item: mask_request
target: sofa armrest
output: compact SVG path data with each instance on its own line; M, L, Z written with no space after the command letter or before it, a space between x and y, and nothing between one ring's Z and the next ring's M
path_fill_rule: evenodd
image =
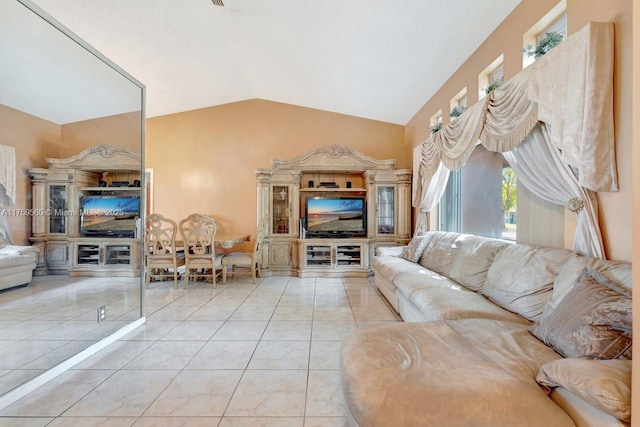
M404 249L408 247L406 246L400 246L396 247L380 247L376 248L376 255L379 256L390 256L399 257Z
M5 246L0 247L0 256L7 255L24 255L30 253L39 253L39 248L32 246L5 245Z

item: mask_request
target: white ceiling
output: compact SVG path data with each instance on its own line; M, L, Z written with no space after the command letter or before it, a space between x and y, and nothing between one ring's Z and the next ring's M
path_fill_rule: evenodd
M518 4L519 0L224 0L225 7L214 6L209 0L32 0L38 5L147 86L147 116L151 117L254 98L259 98L405 125L418 110Z
M93 55L16 1L0 1L0 103L59 124L139 110L141 103L141 90Z

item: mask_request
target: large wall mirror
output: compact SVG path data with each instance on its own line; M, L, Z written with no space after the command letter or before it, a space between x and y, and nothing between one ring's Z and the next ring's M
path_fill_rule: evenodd
M143 321L141 259L137 259L138 270L129 275L111 274L108 269L99 274L68 274L79 261L80 249L90 261L92 255L79 230L78 212L61 213L65 208L78 207L87 192L80 191L74 180L85 179L84 187L103 186L103 182L91 182L99 167L75 177L68 174L68 182L43 187L44 194L34 194L31 170L50 167L50 159L68 159L96 146L107 144L135 153L136 162L127 164L133 169L124 176L111 173L110 181L136 181L126 193L144 203L144 168L143 161L144 127L144 87L116 66L79 40L28 0L3 0L0 4L0 184L0 225L14 246L33 246L35 242L45 250L53 248L48 259L40 252L39 268L28 286L3 290L0 294L0 398L16 391L24 384L38 379L90 348ZM53 203L57 201L54 192L64 199L60 206L59 219L46 217L47 239L34 240L33 217L52 213L33 208L38 197L50 197ZM102 255L104 250L113 255L112 261L118 263L126 256L140 258L141 236L139 227L129 240L135 241L134 250L127 254L125 245L103 248L100 235L92 236ZM11 264L0 253L0 275L9 274L1 269ZM97 308L106 306L106 317L98 322ZM117 194L105 192L90 192L97 195ZM99 262L108 264L110 259L105 258Z

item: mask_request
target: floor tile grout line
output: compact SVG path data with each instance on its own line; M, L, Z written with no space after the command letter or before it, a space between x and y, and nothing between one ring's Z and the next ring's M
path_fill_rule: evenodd
M226 323L229 319L237 310L237 307L225 322L219 327L217 329L210 339L205 341L202 346L189 360L179 371L165 387L153 400L147 407L139 417L144 417L147 412L160 397L174 382L186 368L201 351L205 347L207 342L210 342L213 337ZM219 424L239 385L243 377L250 362L251 358L250 358L245 367L235 388L220 417L220 421L217 423ZM218 293L208 301L212 300L216 297L224 292L225 288L224 290ZM243 303L253 292L252 290L243 300ZM189 316L180 322L180 324L188 319L191 316ZM163 334L156 342L160 341L162 337L167 334ZM172 328L172 330L179 326L179 324ZM251 357L255 354L255 347ZM238 308L243 304L241 302Z
M319 306L316 305L318 295L318 284L316 280L313 290L313 301L311 317L310 333L308 341L309 343L309 353L307 359L307 363L306 372L307 370L304 404L304 414L302 418L303 425L306 425L308 416L307 409L307 400L309 396L309 385L311 366L311 347L313 343L313 333L315 322L320 320L317 317L318 313L317 309L326 308L335 308L340 306L325 305ZM219 418L218 424L221 424L230 403L237 390L242 378L246 373L252 360L255 356L257 349L262 342L270 341L264 339L269 325L274 319L275 314L286 291L293 284L290 277L280 294L280 295L268 320L266 320L266 325L262 332L252 353L243 371L241 378L236 385L230 399L225 408L222 416L214 418ZM203 345L189 360L179 371L167 386L163 389L149 406L145 410L141 416L131 418L136 418L136 422L142 418L147 411L175 380L179 374L186 370L189 363L200 353L207 342L211 342L218 330L224 325L231 321L231 317L241 308L248 298L261 288L260 286L255 286L236 308L231 314L226 317L213 335L206 340L175 340L176 341L202 341ZM174 340L163 340L161 339L185 322L189 321L189 316L184 319L177 321L175 326L152 340L148 348L141 352L145 352L151 346L162 341L166 342ZM343 279L340 289L345 292L351 315L354 319L357 327L357 322L353 310L353 305L348 293ZM171 305L186 296L187 294L179 297L168 303L163 305L154 312ZM211 301L217 296L223 293L223 291L210 298L207 302ZM330 418L336 418L344 419L344 416L330 416ZM295 417L287 416L280 416L283 418L301 418L297 416ZM335 371L335 369L316 369L319 371L328 370ZM196 310L201 309L205 303ZM329 416L321 417L322 418L329 418ZM306 307L306 305L301 305L300 307ZM99 386L98 384L92 391ZM114 371L119 371L119 368ZM310 418L317 418L318 416ZM260 305L255 307L261 307ZM199 319L204 321L205 319Z
M317 294L317 290L318 282L315 278L314 283L313 298L314 302L312 310L312 315L310 332L309 339L309 356L307 366L306 380L305 389L304 404L303 413L303 427L306 423L307 411L309 392L310 366L311 362L311 354L313 342L313 330L315 322L315 316L316 306L315 302Z

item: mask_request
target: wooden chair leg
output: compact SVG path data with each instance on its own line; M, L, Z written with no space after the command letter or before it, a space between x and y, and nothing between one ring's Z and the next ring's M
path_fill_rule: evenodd
M148 268L146 272L145 283L145 288L148 289L150 282L150 278L152 271L152 269Z
M173 270L174 280L174 289L177 289L178 285L178 280L177 282L178 276L177 263L174 262Z
M223 265L222 270L222 278L223 284L226 284L227 274L227 265Z

